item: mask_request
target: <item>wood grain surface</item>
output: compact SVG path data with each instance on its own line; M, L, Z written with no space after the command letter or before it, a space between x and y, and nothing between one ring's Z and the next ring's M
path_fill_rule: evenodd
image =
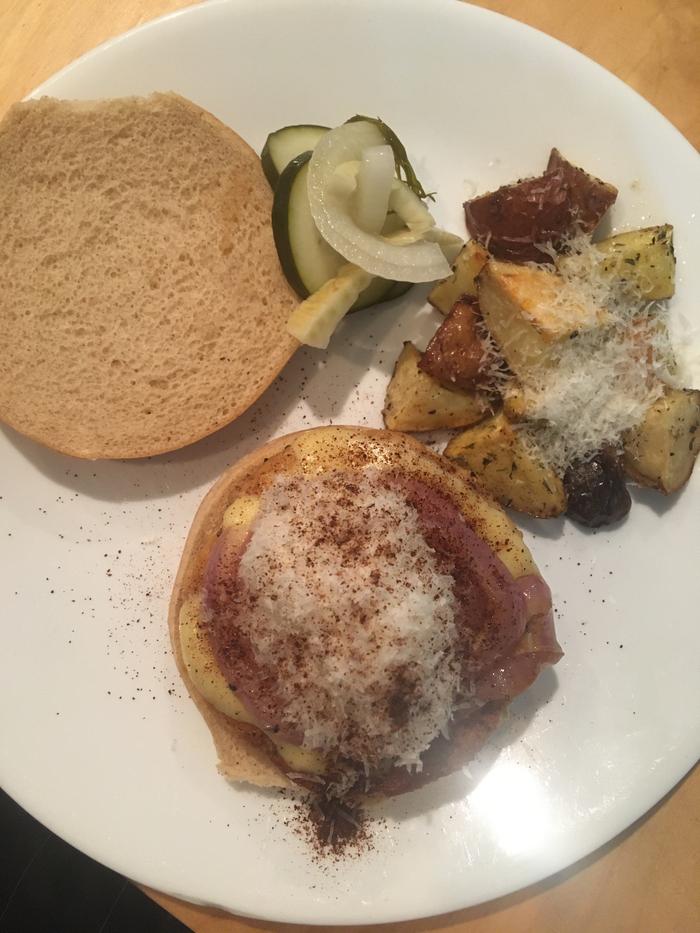
M526 890L476 908L426 920L375 927L337 928L398 933L448 930L452 933L692 933L700 930L700 770L696 769L673 793L641 821L603 849L564 872ZM562 0L486 0L477 4L532 25L576 48L614 72L660 110L696 147L700 147L700 0L588 0L583 4ZM150 19L188 5L184 0L11 0L0 3L0 113L64 65L101 42ZM147 892L197 933L247 933L263 930L295 933L315 927L289 926L240 919L181 902L156 892Z

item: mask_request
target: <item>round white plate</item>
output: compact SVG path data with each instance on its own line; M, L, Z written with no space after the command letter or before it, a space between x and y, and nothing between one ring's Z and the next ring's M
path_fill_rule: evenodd
M629 520L614 532L586 533L563 521L524 522L533 550L553 589L565 659L518 702L507 726L468 771L383 807L372 850L355 859L320 863L284 820L290 806L273 795L230 785L217 774L210 736L179 682L168 644L166 614L170 587L190 520L205 489L230 462L273 435L328 422L380 425L384 389L403 340L425 341L436 325L417 288L395 306L352 316L326 352L301 352L250 413L216 436L175 454L140 462L84 463L57 455L7 430L0 432L0 547L3 666L0 691L2 785L29 811L80 849L130 877L164 891L252 916L308 923L379 922L439 913L494 898L553 873L609 840L657 802L693 764L700 748L698 536L699 475L675 498L638 494ZM507 19L449 0L234 0L202 5L151 23L88 54L35 92L86 99L173 89L209 109L259 149L269 131L296 122L337 124L356 112L382 115L404 139L426 189L438 191L438 221L463 233L463 198L543 169L551 146L621 189L612 222L618 228L668 221L676 226L678 293L672 304L674 320L697 318L700 303L700 226L694 212L700 200L700 161L694 151L658 113L610 74L561 44Z

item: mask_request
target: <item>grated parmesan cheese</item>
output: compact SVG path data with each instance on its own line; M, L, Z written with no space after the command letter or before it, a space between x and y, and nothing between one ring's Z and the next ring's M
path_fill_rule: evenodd
M240 564L239 575L249 594L246 623L259 665L274 673L285 709L284 718L303 732L305 745L372 766L383 759L420 770L420 755L437 735L446 733L459 689L460 667L456 654L454 579L441 571L435 554L423 537L415 508L398 491L379 482L376 469L352 475L335 472L314 477L280 476L263 495L250 540Z
M601 308L607 313L597 326L587 328L558 343L548 354L547 364L519 374L528 421L517 425L523 439L535 448L540 459L561 474L575 460L588 458L604 447L619 447L623 433L641 422L649 406L662 395L664 382L674 382L675 361L664 307L658 302L645 302L640 291L602 272L603 254L585 238L578 237L569 243L567 254L557 257L557 270L564 280L564 286L554 299L551 310L566 319L572 307L589 308L592 321Z

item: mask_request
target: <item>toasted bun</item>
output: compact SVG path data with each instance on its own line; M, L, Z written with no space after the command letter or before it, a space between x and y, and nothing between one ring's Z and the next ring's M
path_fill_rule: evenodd
M316 473L327 470L356 470L368 466L398 470L440 485L453 499L479 536L491 546L514 578L537 572L521 533L498 505L484 496L472 482L469 475L406 434L356 427L321 427L276 439L247 456L228 470L209 491L196 514L186 543L174 586L169 615L170 634L178 668L191 696L210 728L218 754L220 771L229 778L269 786L283 786L290 783L271 760L269 740L257 729L241 724L223 715L200 696L189 676L184 663L179 638L180 609L189 597L201 591L206 563L221 528L224 514L234 500L243 495L260 495L279 473ZM451 766L456 770L474 755L498 724L505 704L491 704L481 718L472 722L455 737Z
M0 125L0 419L24 434L59 451L83 458L135 458L177 449L221 428L245 411L271 383L298 346L284 326L296 300L281 272L271 232L272 196L255 152L235 133L201 108L174 94L154 94L149 97L75 103L45 98L15 105Z

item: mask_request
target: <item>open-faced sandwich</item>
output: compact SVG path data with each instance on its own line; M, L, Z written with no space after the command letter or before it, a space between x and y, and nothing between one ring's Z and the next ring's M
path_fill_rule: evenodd
M398 795L460 768L477 752L500 721L510 701L532 684L543 667L557 662L562 653L554 634L551 597L518 531L499 506L479 493L466 473L406 435L362 428L326 427L275 439L229 469L204 498L187 539L171 602L170 631L179 670L215 741L221 772L229 778L271 786L300 785L320 799L354 803L368 795Z

